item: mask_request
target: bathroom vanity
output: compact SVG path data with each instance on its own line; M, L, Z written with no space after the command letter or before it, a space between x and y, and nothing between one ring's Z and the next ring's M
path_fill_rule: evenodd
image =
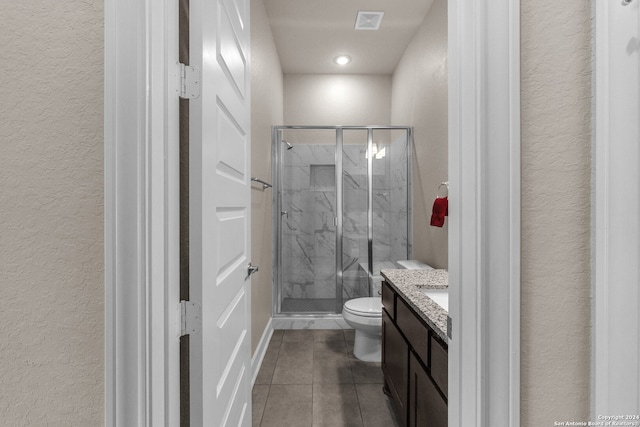
M382 368L384 375L385 391L390 397L400 425L414 427L420 426L447 427L448 357L448 341L446 333L448 300L448 273L443 270L383 270L382 301L384 307L382 315Z

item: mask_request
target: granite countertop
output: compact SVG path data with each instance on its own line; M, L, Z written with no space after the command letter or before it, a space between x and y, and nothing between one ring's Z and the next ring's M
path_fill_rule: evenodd
M425 287L433 289L448 289L448 272L442 269L424 270L390 269L383 269L380 274L386 279L390 286L400 294L404 299L418 314L436 333L444 342L448 343L447 330L447 320L448 312L430 298L425 295L420 289Z

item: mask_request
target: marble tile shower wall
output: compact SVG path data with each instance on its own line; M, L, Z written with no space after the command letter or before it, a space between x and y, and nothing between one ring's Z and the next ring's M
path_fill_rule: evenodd
M283 151L282 161L283 169L282 209L289 214L283 216L282 256L283 281L282 298L335 298L336 287L335 232L334 220L336 208L335 173L335 146L298 144L293 149ZM312 172L314 179L312 183Z
M333 145L298 144L294 149L283 151L283 209L289 213L283 217L282 255L283 279L283 298L335 298L336 289L335 232L334 217L336 213L335 154ZM387 155L381 159L374 159L374 262L391 260L406 259L407 249L407 190L406 151L402 140L385 146ZM364 145L343 145L343 295L346 299L369 295L367 276L361 265L367 266L368 258L367 229L367 161L364 156Z

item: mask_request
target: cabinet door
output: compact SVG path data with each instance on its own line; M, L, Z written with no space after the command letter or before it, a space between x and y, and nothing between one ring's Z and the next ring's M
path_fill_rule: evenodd
M410 352L409 373L409 390L408 403L409 407L408 424L409 427L447 427L448 418L447 405L423 367L418 361L413 352Z
M407 390L408 368L409 363L408 356L409 351L408 346L402 336L385 311L383 311L382 322L382 367L384 375L385 384L389 391L396 414L401 426L405 426L407 418Z
M431 358L429 367L431 375L435 383L447 399L448 397L448 351L441 343L432 336L430 340Z

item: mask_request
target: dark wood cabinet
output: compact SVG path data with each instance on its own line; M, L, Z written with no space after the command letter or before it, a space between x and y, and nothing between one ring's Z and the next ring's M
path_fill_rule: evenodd
M447 427L448 360L448 346L413 310L404 300L402 296L394 291L388 283L383 282L382 353L382 368L384 373L385 389L389 395L401 426L418 427Z
M397 314L396 321L398 327L403 333L412 349L416 352L422 361L428 366L429 356L428 358L429 338L429 328L425 326L408 305L398 296L396 307Z
M441 391L446 399L447 398L448 392L448 351L444 344L432 336L430 344L430 372L435 383Z
M409 351L407 345L402 336L386 312L383 309L382 322L382 339L383 347L382 368L384 373L385 389L392 400L396 416L402 425L406 425L407 404L408 356Z
M447 411L447 404L441 396L436 387L429 377L426 369L422 366L413 352L411 351L409 365L409 401L408 406L409 410L408 421L408 427L447 427L448 416Z

